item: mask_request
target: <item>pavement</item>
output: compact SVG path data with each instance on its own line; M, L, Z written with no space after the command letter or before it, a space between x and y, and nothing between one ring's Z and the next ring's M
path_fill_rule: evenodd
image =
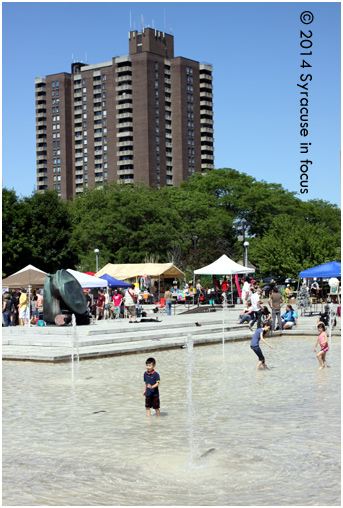
M54 325L42 327L34 326L21 326L2 328L2 360L57 362L70 361L73 353L78 354L80 359L88 359L109 356L149 352L165 349L185 347L188 335L191 334L194 345L202 345L221 342L239 341L251 339L253 333L249 329L247 325L237 325L238 315L243 309L243 305L239 304L224 310L220 305L213 308L206 306L200 307L200 312L196 314L197 308L193 307L186 313L184 305L174 305L171 317L159 312L156 315L153 311L154 305L145 305L144 309L147 313L147 319L158 319L160 322L143 322L138 318L138 323L129 323L127 319L93 321L90 325L78 326L74 328L70 326L60 327ZM292 329L273 332L272 336L318 336L316 324L320 310L317 314L301 316L299 311L298 327ZM341 318L339 317L331 336L341 336Z

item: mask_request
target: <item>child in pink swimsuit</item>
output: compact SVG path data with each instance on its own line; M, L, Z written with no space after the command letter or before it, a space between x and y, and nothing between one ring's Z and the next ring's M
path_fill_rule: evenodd
M325 327L324 323L319 323L318 326L318 330L320 333L317 340L315 345L314 352L316 352L317 347L318 343L320 344L321 348L321 349L317 355L318 360L320 365L319 369L327 368L326 358L326 352L329 350L327 333L325 331Z

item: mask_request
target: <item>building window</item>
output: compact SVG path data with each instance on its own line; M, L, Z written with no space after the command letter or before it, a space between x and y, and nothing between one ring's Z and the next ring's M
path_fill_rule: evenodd
M106 81L106 75L103 75L102 77L103 81Z

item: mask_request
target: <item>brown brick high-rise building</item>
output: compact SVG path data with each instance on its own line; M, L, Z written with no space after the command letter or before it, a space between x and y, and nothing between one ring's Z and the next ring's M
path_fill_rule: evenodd
M72 73L61 73L35 79L37 164L37 191L42 192L48 188L57 190L62 199L82 192L86 187L101 186L106 182L119 181L130 183L142 181L151 186L177 185L195 172L214 168L213 105L212 66L181 57L174 57L174 36L147 27L140 33L133 31L129 33L129 56L117 57L108 62L91 65L72 63Z

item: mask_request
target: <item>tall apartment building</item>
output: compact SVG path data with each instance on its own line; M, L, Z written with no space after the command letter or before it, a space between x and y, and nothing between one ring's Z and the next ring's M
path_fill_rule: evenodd
M42 193L47 189L56 189L63 200L84 191L87 187L101 186L106 182L116 181L130 183L142 181L151 186L177 185L195 172L214 168L213 103L212 66L182 57L174 57L174 36L149 28L141 32L133 31L129 32L129 56L115 57L111 61L92 65L73 63L71 73L59 73L35 79L36 119L37 191Z

